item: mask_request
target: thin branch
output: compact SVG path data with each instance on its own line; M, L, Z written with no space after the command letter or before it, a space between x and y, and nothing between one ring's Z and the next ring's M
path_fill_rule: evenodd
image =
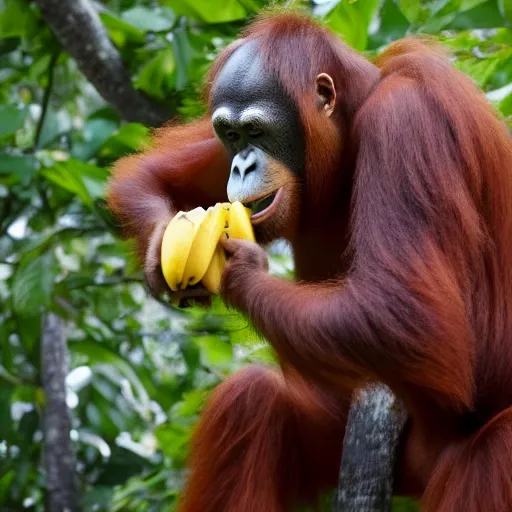
M42 133L42 132L47 115L50 99L53 87L54 73L55 67L60 54L60 52L54 52L51 57L51 59L48 67L47 78L48 82L44 94L41 107L41 113L40 117L38 121L36 132L34 140L34 152L38 150Z
M35 382L24 379L11 374L0 364L0 379L2 379L6 382L17 387L22 386L35 387Z
M39 150L41 138L47 115L53 88L54 74L55 68L61 51L55 51L51 56L47 72L47 84L44 93L41 106L41 113L38 122L34 139L33 150L34 153ZM55 214L49 202L46 189L38 179L37 184L36 184L43 207L48 213L52 223L55 223Z
M63 297L57 296L56 295L55 300L56 305L63 309L69 316L76 319L78 316L78 309L68 301L69 300Z
M157 103L133 87L130 74L124 65L120 54L109 38L108 34L90 0L36 0L42 15L63 47L75 60L80 70L95 87L101 96L114 107L124 120L138 122L151 126L159 126L175 114L168 108Z

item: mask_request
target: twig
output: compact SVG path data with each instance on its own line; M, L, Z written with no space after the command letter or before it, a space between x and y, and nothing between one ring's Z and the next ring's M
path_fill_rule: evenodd
M54 74L55 68L61 51L55 51L51 56L47 72L47 84L44 93L41 106L41 113L38 122L34 139L33 150L34 153L39 150L41 138L47 116L51 96L53 88ZM39 180L37 182L37 187L43 206L49 214L52 222L55 223L55 216L48 199L46 191Z
M55 68L61 51L57 51L52 54L48 67L47 76L47 84L44 93L41 106L41 113L38 122L34 139L33 150L34 153L39 150L41 138L47 115L53 88L54 74ZM44 209L49 213L52 223L55 223L55 215L53 210L50 205L46 191L41 182L37 179L37 187Z
M0 364L0 379L2 379L6 382L15 386L31 386L31 387L35 386L35 383L31 381L25 380L19 377L15 376L10 373Z
M40 141L44 124L46 119L51 95L53 87L54 73L55 67L61 51L57 51L52 54L48 68L47 77L48 82L44 92L41 108L41 113L40 117L38 121L36 132L34 139L34 152L36 152L39 148Z

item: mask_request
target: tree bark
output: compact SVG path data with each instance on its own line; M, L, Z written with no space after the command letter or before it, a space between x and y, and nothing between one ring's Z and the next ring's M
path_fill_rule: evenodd
M95 87L101 96L116 109L122 118L128 121L138 122L151 126L158 126L172 117L174 113L155 102L133 87L130 75L124 65L120 54L112 43L97 13L89 0L36 0L42 15L63 47L75 60L80 70Z
M386 386L378 384L366 387L356 394L350 409L344 441L339 483L332 508L333 512L387 512L391 510L395 456L400 436L407 417L405 409Z
M44 319L41 343L41 380L45 395L45 400L43 414L43 462L46 475L46 505L45 510L49 512L80 512L81 508L76 471L76 458L70 437L71 423L66 402L66 390L65 381L67 374L67 359L68 355L63 323L59 316L49 312Z

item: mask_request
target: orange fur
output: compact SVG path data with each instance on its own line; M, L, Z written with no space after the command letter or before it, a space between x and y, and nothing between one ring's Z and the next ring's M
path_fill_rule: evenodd
M191 473L179 510L185 512L284 512L298 502L314 502L320 490L326 490L335 485L338 467L341 457L341 441L343 437L346 408L327 394L311 388L294 375L287 382L275 371L261 367L249 367L230 378L215 390L202 416L194 437L190 462Z

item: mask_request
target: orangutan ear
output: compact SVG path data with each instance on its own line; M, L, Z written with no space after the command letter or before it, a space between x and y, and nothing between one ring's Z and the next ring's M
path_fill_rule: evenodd
M331 76L325 73L322 73L317 76L316 81L316 90L317 96L319 100L321 108L327 117L331 116L334 111L335 106L336 102L336 91L335 86L333 80Z

